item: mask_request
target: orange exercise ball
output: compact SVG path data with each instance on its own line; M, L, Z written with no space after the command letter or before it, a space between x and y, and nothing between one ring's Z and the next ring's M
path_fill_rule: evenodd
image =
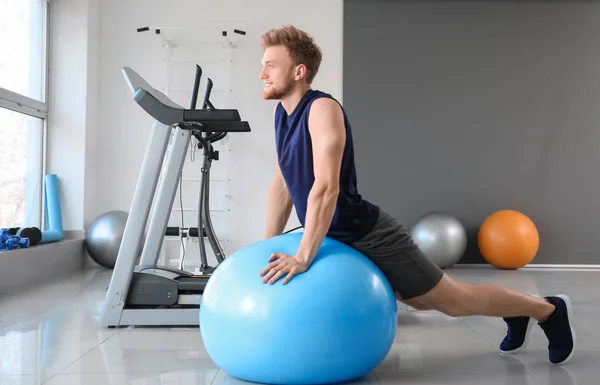
M478 246L485 260L490 264L500 269L518 269L526 265L532 261L538 252L539 246L539 233L533 221L523 213L513 210L502 210L492 214L485 219L480 228L478 234Z

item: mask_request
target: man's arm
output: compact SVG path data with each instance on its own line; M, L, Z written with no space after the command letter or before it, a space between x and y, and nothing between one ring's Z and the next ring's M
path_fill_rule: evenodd
M288 221L293 205L287 186L278 163L276 161L276 167L275 174L271 182L269 191L267 224L264 237L267 239L282 234L283 231Z
M335 210L340 188L339 184L341 163L346 140L346 135L343 111L335 100L327 98L320 98L312 103L308 124L312 142L315 181L309 194L306 217L305 230L296 257L305 262L307 266L311 264L319 249L330 227Z

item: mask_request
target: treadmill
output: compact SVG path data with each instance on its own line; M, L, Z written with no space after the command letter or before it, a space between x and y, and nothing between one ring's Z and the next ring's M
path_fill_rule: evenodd
M214 269L207 264L203 238L199 239L202 264L196 273L185 271L182 265L177 269L157 265L165 234L179 233L180 229L167 226L191 137L196 137L204 150L202 167L198 221L198 228L184 229L188 233L207 236L219 263L223 261L224 256L213 230L208 207L208 192L210 161L219 157L210 144L233 132L251 132L249 124L241 119L237 109L216 109L209 100L212 83L209 79L202 109L195 109L202 70L198 65L190 109L182 107L154 88L130 67L123 67L122 73L138 105L155 119L147 146L113 273L101 312L101 324L106 327L127 326L182 326L199 324L198 311L202 293ZM165 168L160 185L159 179L164 162ZM152 213L151 208L158 187L158 192ZM169 151L165 163L165 155L169 146Z

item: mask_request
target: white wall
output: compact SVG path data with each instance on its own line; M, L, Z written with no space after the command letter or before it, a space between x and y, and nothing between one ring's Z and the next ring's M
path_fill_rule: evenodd
M151 33L137 34L136 29L143 26L222 26L230 30L234 28L245 30L248 34L243 38L235 37L239 44L233 69L234 99L243 119L249 121L253 132L248 134L231 134L229 145L231 149L231 159L235 167L230 169L232 181L231 212L228 222L229 242L223 246L226 253L262 238L266 218L268 186L274 169L275 154L272 115L275 103L263 101L261 97L262 83L258 77L262 52L259 46L259 38L266 30L286 24L293 24L311 33L324 51L324 59L314 87L328 91L341 100L342 90L342 34L343 0L328 1L308 0L299 7L297 2L286 0L265 0L259 1L237 0L207 1L163 0L102 1L99 6L99 49L97 55L91 55L88 68L92 77L97 68L98 109L87 122L87 161L95 163L95 167L86 167L86 194L89 198L84 220L86 226L97 214L111 210L128 210L132 198L151 126L152 120L135 102L120 72L122 66L130 66L157 88L164 86L165 68L161 59L163 54L159 39ZM96 83L87 79L90 92ZM297 221L294 214L289 226L295 225ZM85 85L86 81L77 79L78 84Z
M92 0L87 0L88 5L87 64L87 80L86 84L87 90L86 96L87 102L85 149L85 167L84 194L84 211L81 216L83 221L83 228L87 227L90 221L97 216L98 212L96 201L99 194L97 172L99 166L98 159L99 116L99 98L100 73L99 69L100 61L100 1Z
M56 173L59 179L64 230L81 230L84 225L84 186L86 159L86 117L88 110L87 98L88 94L87 84L88 74L87 66L88 60L88 0L56 0L52 2L51 15L50 48L49 103L47 157L47 173Z

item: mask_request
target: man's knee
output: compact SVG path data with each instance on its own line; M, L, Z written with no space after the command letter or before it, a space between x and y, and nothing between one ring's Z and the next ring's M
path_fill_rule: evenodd
M433 310L430 306L426 305L422 302L417 299L414 298L410 299L403 299L397 291L395 294L397 300L415 309L415 310L422 311Z
M411 299L407 300L403 300L403 302L409 306L410 306L416 310L420 311L424 311L433 310L432 307L429 306L415 299Z
M473 289L470 285L455 281L445 276L436 287L426 294L419 298L421 302L449 316L456 317L469 315L472 313L471 304L471 292Z

